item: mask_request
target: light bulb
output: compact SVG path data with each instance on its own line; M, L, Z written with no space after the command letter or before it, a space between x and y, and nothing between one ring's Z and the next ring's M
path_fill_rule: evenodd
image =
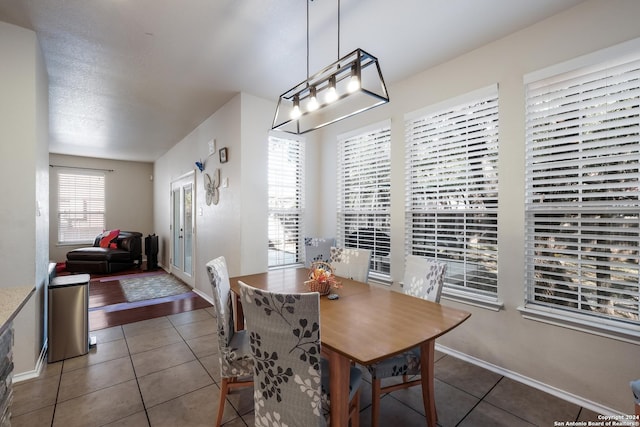
M352 75L349 82L348 87L347 85L348 92L352 93L360 89L360 80L357 75Z
M325 99L328 104L337 100L338 96L335 86L336 85L335 76L331 76L329 81L329 85L327 91L325 95Z
M307 104L307 109L309 112L317 110L319 108L319 104L316 95L316 88L311 86L310 91L310 98Z
M359 68L357 64L353 64L351 68L351 75L350 80L347 86L348 93L352 93L360 89L361 85L360 78Z
M299 106L299 97L296 95L294 98L293 104L293 108L290 114L290 118L293 120L297 120L302 114L302 113Z

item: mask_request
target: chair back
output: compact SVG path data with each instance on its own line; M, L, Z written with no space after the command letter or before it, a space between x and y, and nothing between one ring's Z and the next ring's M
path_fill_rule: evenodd
M330 261L330 250L332 246L335 246L335 238L304 237L305 249L305 267L310 268L312 263L318 261L329 263Z
M276 293L260 290L239 282L241 299L254 360L254 379L255 425L260 426L282 425L307 427L326 425L321 388L319 293L287 294Z
M438 303L439 303L447 267L446 263L439 262L414 255L408 255L406 259L404 279L404 293L414 296Z
M371 251L366 249L344 248L331 247L330 254L330 263L334 269L335 275L366 283L368 280L371 257Z
M249 358L243 358L238 350L239 344L239 340L234 340L234 322L232 302L229 278L225 257L221 256L210 261L206 265L207 271L212 288L213 294L214 305L217 317L218 339L219 355L221 374L222 377L233 377L250 373L252 368L252 360Z

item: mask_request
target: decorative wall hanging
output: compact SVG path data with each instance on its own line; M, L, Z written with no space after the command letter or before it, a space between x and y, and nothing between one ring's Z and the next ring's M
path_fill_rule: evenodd
M224 147L220 149L219 152L220 163L226 163L228 160L228 154L227 149L228 148Z
M217 205L219 201L219 191L218 189L220 185L220 169L216 169L213 174L213 180L208 173L204 173L204 183L206 194L206 204L209 205L213 204Z

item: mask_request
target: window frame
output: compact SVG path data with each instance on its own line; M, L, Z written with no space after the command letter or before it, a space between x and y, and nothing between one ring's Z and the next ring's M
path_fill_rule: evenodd
M305 150L305 139L270 134L268 138L267 178L268 194L268 232L269 236L268 251L268 269L287 267L304 263L305 206ZM282 233L281 237L283 242L286 241L284 228L291 225L290 219L296 217L293 221L295 225L294 241L288 243L295 246L295 259L291 260L285 255L281 258L274 252L277 245L287 245L284 243L272 244L272 215L282 215L290 218L285 220L284 224L280 222L282 229L274 234ZM276 159L272 158L272 144L280 142L295 146L295 152L288 151L281 153L277 160L277 164L273 163ZM277 208L273 205L274 201L279 204L286 202L272 193L283 193L292 191L296 194L293 199L288 201L295 203L293 207L283 207ZM291 156L294 160L293 170L288 170L289 175L283 175L286 156ZM277 175L272 175L271 167L279 166ZM291 187L291 173L295 182ZM274 178L278 181L276 186L273 182Z
M610 234L600 234L605 227L598 227L595 232L599 241L616 240L618 228L622 236L625 228L615 223L637 224L640 216L640 193L638 186L640 180L623 182L635 183L635 195L616 190L624 200L615 202L615 206L610 202L602 201L607 197L594 195L589 182L559 188L558 183L570 176L570 172L565 172L564 177L558 176L554 183L546 184L550 190L545 189L545 179L540 177L542 168L552 168L569 155L561 152L580 152L573 161L580 166L575 179L595 182L599 179L607 180L602 173L588 175L589 162L594 162L587 150L600 150L603 154L597 161L605 165L612 177L627 179L626 174L617 173L614 164L626 164L624 158L635 159L636 155L624 155L618 147L624 143L617 141L614 130L628 127L621 122L616 129L616 119L611 116L595 116L584 123L575 119L576 145L570 147L580 147L580 150L560 150L561 142L552 145L547 141L554 141L550 126L546 139L536 130L542 125L537 122L535 129L532 121L537 120L539 115L550 116L554 113L547 107L548 113L540 112L531 105L534 92L554 86L555 90L562 91L562 100L569 99L580 101L580 96L571 97L570 92L592 93L584 98L599 105L621 105L610 102L618 95L609 97L606 101L599 101L598 90L609 92L614 85L609 85L613 70L626 63L636 61L635 76L639 76L640 62L640 39L636 39L580 57L528 74L524 76L525 98L527 107L526 118L526 134L525 252L524 303L519 309L525 318L637 344L640 337L640 316L634 320L627 320L614 316L607 316L537 299L536 288L541 287L536 280L536 274L542 274L544 269L535 254L545 248L538 240L541 233L536 234L535 229L542 229L542 219L544 215L574 215L574 221L582 223L572 227L573 235L569 229L566 239L576 238L580 249L572 250L563 255L561 250L557 254L563 258L575 254L584 258L585 267L580 269L577 284L571 283L567 288L571 294L574 286L581 295L583 289L585 301L581 297L575 300L578 307L593 305L589 300L590 291L601 287L592 288L588 285L592 280L582 274L590 274L589 247L588 236L582 237L588 230L581 224L594 221L587 219L596 215L602 215L600 221L608 215L635 216L636 220L613 219L608 228ZM555 162L550 159L542 166L539 159L534 163L534 142L544 140L549 147L544 149L551 156L558 152ZM578 107L573 106L567 111L576 111L574 117L592 115L585 101ZM570 202L571 195L561 195L562 188L574 188L579 194L579 202ZM637 77L632 77L636 84L630 88L625 86L625 90L635 90L635 101L640 100L640 84ZM585 82L600 74L606 74L607 83L603 85ZM556 128L561 120L571 124L571 118L564 113L556 116ZM636 124L635 141L631 137L632 150L639 151L640 147ZM616 256L609 254L605 265L612 265ZM637 278L640 272L636 266L636 296L640 291ZM602 139L596 132L609 132L611 136ZM636 123L640 109L636 103L634 104ZM635 258L639 258L640 245L637 245ZM625 110L621 107L616 107L616 114ZM612 160L607 160L614 154L621 157ZM561 270L569 267L568 260ZM610 108L606 108L607 112L601 114L611 114ZM558 244L550 243L546 247L554 246ZM555 188L555 193L547 193ZM601 270L597 267L594 274Z
M57 172L57 231L57 242L58 246L93 244L96 237L106 229L106 194L107 188L105 172L97 170L61 168ZM77 220L87 221L89 215L96 216L98 225L88 226L86 232L71 233L74 227L63 225L65 216L75 216ZM75 177L76 183L75 190L63 187L65 180L63 176ZM90 194L78 197L64 196L64 192L69 193L73 191L89 191ZM69 206L75 203L82 203L83 210L70 210ZM75 238L61 238L66 234L75 234ZM93 211L87 209L87 205L93 205ZM82 177L86 181L81 183ZM72 221L73 217L67 220ZM65 234L65 230L70 231Z
M492 84L405 115L405 253L429 257L449 263L442 296L448 299L497 311L502 307L498 294L498 225L499 97L497 84ZM473 253L471 242L474 229L486 230L483 247L476 245L481 251ZM487 278L472 273L475 267L483 264L490 266L486 273L493 269L493 279L487 284L480 283ZM457 196L447 189L454 185L458 188L461 183L465 186L464 197ZM461 215L462 223L458 226L465 237L460 243L459 233L454 230L456 219ZM453 283L454 274L462 268L461 286ZM457 239L459 243L447 246L446 236ZM433 154L430 158L422 157L427 153ZM465 203L452 204L457 200ZM430 222L432 231L428 231ZM414 228L415 221L420 221ZM486 286L488 290L479 288Z
M344 247L371 249L371 258L369 278L385 284L390 284L391 272L390 252L391 234L391 120L385 120L337 136L336 234L336 245ZM352 189L356 179L360 182L368 181L366 191L358 191L357 187ZM373 160L379 163L375 170L367 167ZM360 176L354 174L353 171L363 171ZM364 218L368 224L362 228ZM353 226L358 227L354 230L350 230ZM372 197L370 191L375 191Z

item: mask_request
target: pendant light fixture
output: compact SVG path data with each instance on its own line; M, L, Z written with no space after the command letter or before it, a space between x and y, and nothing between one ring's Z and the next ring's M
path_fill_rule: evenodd
M338 60L309 77L309 2L314 0L307 0L307 79L281 95L278 101L272 129L295 134L302 134L312 131L383 104L389 102L389 98L380 67L377 58L361 49L357 49L340 58L340 0L338 0Z

